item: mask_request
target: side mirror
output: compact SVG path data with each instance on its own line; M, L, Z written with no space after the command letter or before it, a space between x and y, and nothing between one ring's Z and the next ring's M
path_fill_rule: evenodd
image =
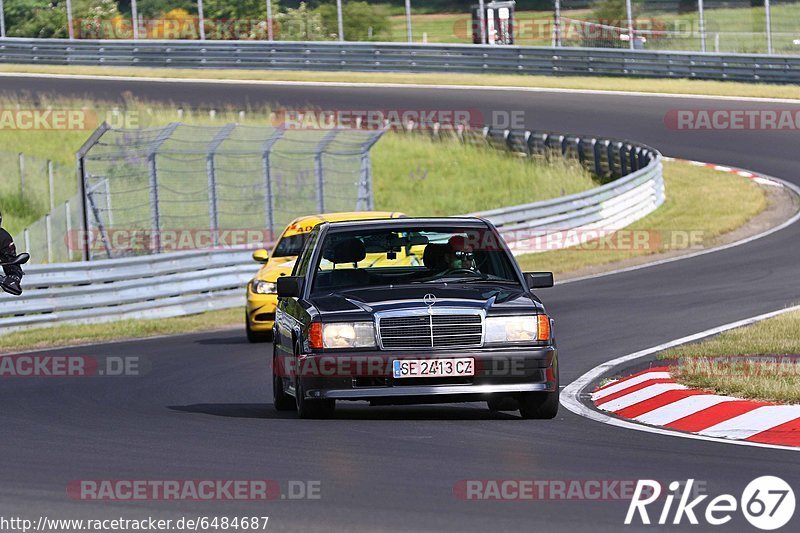
M252 256L255 262L265 263L268 261L269 255L268 251L265 249L258 249L253 252Z
M277 294L279 298L298 297L302 296L304 278L299 276L284 276L277 279Z
M523 274L527 284L530 289L543 288L549 288L554 286L554 277L552 272L528 272Z
M22 253L18 255L11 261L4 263L0 263L3 265L13 266L17 266L22 265L26 263L30 260L30 255L27 253Z

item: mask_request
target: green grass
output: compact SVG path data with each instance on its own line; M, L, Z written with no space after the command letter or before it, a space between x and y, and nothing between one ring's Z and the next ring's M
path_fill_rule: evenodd
M703 342L685 345L668 350L658 355L660 359L677 359L678 363L672 369L673 374L679 382L691 387L709 390L722 394L754 399L800 404L800 359L767 361L732 359L723 359L752 356L797 356L800 352L800 312L791 312L750 326L728 331Z
M656 211L627 227L626 230L642 230L647 232L651 245L632 247L625 249L593 249L592 243L583 247L522 255L517 258L523 269L529 271L551 270L557 273L568 272L591 266L605 265L632 258L661 253L678 248L685 242L680 238L686 231L699 232L694 235L703 239L692 243L702 247L712 245L719 236L741 226L767 206L764 191L746 178L677 162L665 162L664 172L667 195L664 204Z
M69 66L25 65L1 64L0 72L143 77L161 77L191 79L274 81L372 83L451 85L563 89L685 94L704 96L752 97L771 98L800 99L800 86L722 81L707 81L683 79L676 80L612 77L473 74L336 72L283 71L275 70L198 69L144 68L82 66L78 68Z
M419 216L441 216L461 214L561 196L597 186L589 174L576 164L559 161L548 164L514 156L491 148L463 145L456 141L431 142L416 136L389 133L376 145L372 154L373 163L375 208L381 210L396 210Z
M235 308L187 316L152 320L125 320L109 323L96 324L66 325L18 331L0 336L0 353L50 347L94 343L159 336L211 331L242 324L242 336L244 336L243 317L243 309Z

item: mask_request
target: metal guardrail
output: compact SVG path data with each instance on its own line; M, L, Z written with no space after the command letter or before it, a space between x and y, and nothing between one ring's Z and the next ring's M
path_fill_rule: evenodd
M503 74L594 75L658 78L683 78L790 83L800 83L800 56L777 56L749 54L723 54L594 48L538 47L384 43L277 42L265 41L111 40L85 40L0 38L0 63L11 63L229 69L233 68L336 71L499 73Z
M235 307L245 304L242 288L253 275L254 267L250 250L204 250L121 259L46 265L34 265L26 268L23 296L18 298L4 297L0 309L0 326L3 332L66 323L93 323L124 319L159 318L191 314L209 310Z
M248 251L239 249L180 252L87 262L30 266L24 279L25 294L20 298L3 297L0 309L0 328L5 332L32 327L64 323L98 322L130 318L159 318L190 314L208 310L244 306L244 285L257 270ZM539 132L482 129L484 130L419 132L439 136L456 135L465 143L480 143L534 158L567 158L575 160L609 183L587 191L560 198L476 213L492 221L511 244L512 250L526 248L519 237L541 236L556 232L597 228L608 230L621 228L655 210L664 200L661 154L649 147L632 142Z

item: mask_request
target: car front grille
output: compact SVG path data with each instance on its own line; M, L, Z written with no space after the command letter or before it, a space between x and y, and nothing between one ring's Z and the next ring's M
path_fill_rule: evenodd
M380 339L382 349L413 349L436 348L477 347L482 346L483 338L483 317L481 313L475 312L446 313L438 311L430 315L426 312L397 316L380 316L378 322Z

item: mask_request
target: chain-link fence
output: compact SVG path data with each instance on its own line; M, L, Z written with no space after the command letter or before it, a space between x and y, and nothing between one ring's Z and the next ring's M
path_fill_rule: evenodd
M559 46L618 48L629 48L651 50L724 53L789 54L800 54L800 2L793 0L766 1L762 0L632 0L629 12L626 1L619 0L599 0L588 5L585 0L564 0L559 2L558 16L554 18L553 44ZM525 43L526 20L523 16L518 25L522 38L518 44Z
M6 225L10 223L18 249L30 252L34 262L44 263L69 261L78 258L80 254L71 254L65 239L72 227L76 227L80 220L80 202L75 193L76 180L74 167L56 164L49 160L25 154L0 151L0 206L5 214ZM48 213L22 230L13 231L18 220L34 219L41 213Z
M65 11L70 3L56 2L46 8L43 0L40 7L34 3L9 9L7 37L68 37L74 39L177 39L283 41L388 41L423 43L472 43L478 32L476 0L455 9L413 0L407 3L408 12L397 2L392 6L346 2L316 2L313 6L298 8L294 5L265 2L236 6L234 19L218 4L208 6L204 13L202 2L162 2L157 5L145 4L137 11L135 2L110 2L74 6L77 12L70 18ZM513 23L503 27L514 35L513 44L525 46L593 47L728 53L800 54L800 0L556 0L552 3L517 0ZM486 0L483 37L491 44L498 19L508 15L503 11L508 3Z
M281 128L230 124L218 127L174 123L162 128L130 130L103 129L79 159L85 197L87 231L73 239L90 259L215 247L248 246L267 243L295 217L302 214L371 209L372 200L369 150L383 132L339 128L294 130Z

